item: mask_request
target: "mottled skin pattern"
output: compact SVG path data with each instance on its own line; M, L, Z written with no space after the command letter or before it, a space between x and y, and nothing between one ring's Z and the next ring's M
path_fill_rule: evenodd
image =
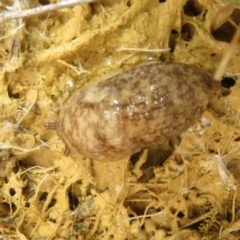
M202 114L206 108L209 101L219 87L221 83L214 82L209 74L197 68L187 65L179 63L165 63L155 62L139 66L98 82L80 90L67 100L67 102L61 107L56 129L59 136L69 149L84 155L90 158L102 161L113 161L121 159L128 156L153 143L161 143L179 135L190 127Z

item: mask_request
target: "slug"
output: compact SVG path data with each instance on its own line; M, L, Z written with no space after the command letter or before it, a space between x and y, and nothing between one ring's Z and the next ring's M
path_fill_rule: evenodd
M202 114L206 108L209 101L220 87L220 82L215 82L209 74L202 70L195 67L180 63L166 63L154 62L152 63L144 64L105 79L97 81L93 84L81 89L71 96L63 105L60 109L59 117L55 125L55 128L59 137L70 151L74 151L94 160L105 161L114 161L119 160L131 155L152 144L161 143L169 140L187 130Z

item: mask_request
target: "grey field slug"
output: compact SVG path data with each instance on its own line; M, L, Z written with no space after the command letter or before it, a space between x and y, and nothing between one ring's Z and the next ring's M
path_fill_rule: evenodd
M79 90L68 99L60 109L59 117L55 125L56 132L68 149L95 160L106 161L114 161L122 159L135 153L141 149L149 146L154 143L161 143L179 135L190 127L202 114L206 108L209 101L220 87L220 82L213 81L211 75L201 69L188 65L180 63L168 63L154 62L138 66L134 68L121 73L99 81Z

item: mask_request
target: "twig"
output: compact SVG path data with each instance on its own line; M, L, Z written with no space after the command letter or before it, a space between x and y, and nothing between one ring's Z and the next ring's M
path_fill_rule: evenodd
M221 61L214 75L214 79L220 81L224 73L231 58L234 54L238 45L237 45L240 38L240 23L238 27L238 28L233 38L227 51Z
M64 8L75 7L73 6L81 5L87 3L96 2L96 0L70 0L66 1L62 1L58 3L48 5L35 8L32 9L20 10L8 12L4 12L0 14L0 23L11 20L20 18L32 16L40 14L45 13L56 10Z
M42 145L40 145L36 147L28 149L27 149L20 147L9 144L1 143L0 141L0 149L11 149L18 150L22 152L28 152L26 153L31 152L32 152L36 150L39 150Z
M16 29L11 30L11 32L7 35L0 37L0 41L9 37L17 33L19 29L23 28L25 25L23 24L20 25L15 28Z
M28 114L34 105L36 100L30 104L26 109L26 110L18 120L16 124L14 124L14 127L17 129L18 128L20 124L23 120Z
M66 66L73 70L79 75L83 74L84 73L88 73L88 71L84 69L83 68L81 64L79 64L79 67L77 67L73 66L62 60L57 60L57 61L65 66Z
M170 48L160 49L155 49L139 48L134 48L120 47L122 48L118 48L117 51L132 51L147 52L159 52L170 51Z

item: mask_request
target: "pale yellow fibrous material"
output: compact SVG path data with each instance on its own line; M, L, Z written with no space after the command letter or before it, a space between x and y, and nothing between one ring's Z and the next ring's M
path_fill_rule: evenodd
M169 239L239 239L240 231L240 191L238 186L240 179L240 115L239 110L240 94L239 72L240 66L240 47L238 46L225 72L226 82L235 84L230 91L225 89L225 96L211 103L200 120L177 139L160 147L160 158L167 158L163 165L156 166L151 161L151 150L146 150L134 157L115 162L97 162L83 157L63 156L64 146L53 130L47 130L44 125L57 119L59 106L71 96L76 90L97 80L148 61L156 60L189 63L213 74L228 48L240 19L239 3L235 1L191 0L140 0L103 1L22 19L0 23L0 161L0 239L101 239L130 240L141 239L146 240ZM5 1L0 4L1 11L39 7L38 1ZM49 1L39 1L47 5Z

